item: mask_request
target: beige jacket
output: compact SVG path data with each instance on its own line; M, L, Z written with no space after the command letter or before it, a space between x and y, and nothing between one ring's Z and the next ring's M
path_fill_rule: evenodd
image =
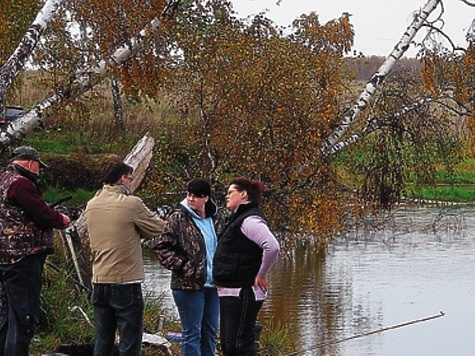
M88 202L85 212L86 223L89 234L90 244L93 260L92 283L123 283L143 281L144 277L141 244L141 237L153 238L161 234L164 229L164 222L147 208L140 198L127 194L126 190L121 185L104 185L103 189L93 198Z

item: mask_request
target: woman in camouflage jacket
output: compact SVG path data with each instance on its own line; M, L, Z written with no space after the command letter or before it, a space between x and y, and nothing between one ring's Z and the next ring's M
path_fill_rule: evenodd
M211 188L208 181L201 179L193 179L187 185L187 196L180 204L180 210L172 214L168 220L165 230L162 235L156 238L153 249L162 266L172 271L171 284L172 293L181 319L183 340L182 345L182 355L199 356L212 356L215 352L219 313L219 301L216 288L211 282L212 262L217 243L217 237L222 231L224 224L224 218L218 213L216 204L210 199Z

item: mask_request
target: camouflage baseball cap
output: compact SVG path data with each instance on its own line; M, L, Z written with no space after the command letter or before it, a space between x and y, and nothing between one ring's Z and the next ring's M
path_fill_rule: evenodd
M39 154L37 150L32 147L28 146L21 146L16 148L13 152L13 160L33 160L39 162L42 167L48 167L41 159Z

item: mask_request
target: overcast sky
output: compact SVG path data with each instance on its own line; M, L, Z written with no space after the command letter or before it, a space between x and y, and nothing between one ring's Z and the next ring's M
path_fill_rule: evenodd
M307 14L313 11L317 13L322 24L332 19L338 18L345 12L352 14L350 20L354 27L355 33L355 39L353 49L366 55L380 55L385 56L389 54L400 39L408 25L412 22L412 13L425 5L428 0L281 0L278 6L278 0L231 0L235 11L243 18L268 10L266 16L282 26L289 26L293 20L303 14ZM464 4L459 0L444 0L445 8L445 30L452 38L455 44L466 47L465 34L475 16L475 7L470 7ZM429 18L433 18L441 11L435 10ZM416 52L412 49L406 56L413 56ZM420 33L426 33L423 28Z

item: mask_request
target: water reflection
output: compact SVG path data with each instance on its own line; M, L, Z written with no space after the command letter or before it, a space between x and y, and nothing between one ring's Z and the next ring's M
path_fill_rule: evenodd
M289 326L295 349L300 350L302 355L472 355L475 348L472 329L475 313L472 302L475 285L475 208L466 207L443 210L436 208L402 209L382 224L380 220L368 221L347 235L336 240L325 253L314 254L302 249L294 251L289 258L279 260L270 277L271 289L269 298L264 305L260 318L264 324L277 321ZM145 252L147 286L169 298L169 273L157 265L154 257ZM437 314L442 310L447 314L442 318L363 337L317 349L318 344L345 338L381 328ZM173 302L169 299L170 313L174 312Z

